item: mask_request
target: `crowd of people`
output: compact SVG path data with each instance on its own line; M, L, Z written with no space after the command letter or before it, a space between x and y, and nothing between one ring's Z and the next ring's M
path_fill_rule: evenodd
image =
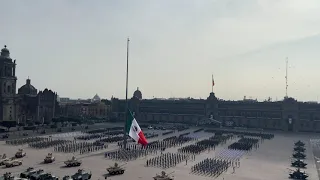
M108 148L108 145L104 144L98 145L93 142L81 142L71 141L73 142L59 144L59 145L54 146L54 151L57 152L69 153L80 152L80 154L82 154L97 151L102 150Z
M56 146L62 144L67 144L71 142L70 140L57 139L53 140L52 138L47 138L49 139L45 139L42 141L33 142L28 144L29 146L29 147L37 149L42 149Z

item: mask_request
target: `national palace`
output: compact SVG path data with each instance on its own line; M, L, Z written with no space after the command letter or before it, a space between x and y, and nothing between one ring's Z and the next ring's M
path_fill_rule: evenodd
M293 98L286 97L281 101L270 101L259 102L255 100L227 101L218 99L213 92L205 99L142 99L142 92L137 88L129 102L129 109L134 112L135 116L139 122L150 122L157 123L161 122L176 123L185 123L197 125L202 124L207 124L234 127L238 127L251 128L300 132L320 132L320 104L309 102L299 102ZM112 98L112 111L119 121L124 121L125 116L124 112L125 108L125 100L121 100L116 98Z

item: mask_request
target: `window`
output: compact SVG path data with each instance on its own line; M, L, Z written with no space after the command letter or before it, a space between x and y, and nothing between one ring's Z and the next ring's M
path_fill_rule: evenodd
M11 91L11 86L9 86L11 85L7 86L7 92L10 93Z

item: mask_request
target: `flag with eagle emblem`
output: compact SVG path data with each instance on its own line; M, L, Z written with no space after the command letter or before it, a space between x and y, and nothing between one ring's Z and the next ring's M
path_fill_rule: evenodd
M144 145L144 146L148 144L148 143L143 133L134 116L128 108L128 118L126 124L126 133L138 143Z

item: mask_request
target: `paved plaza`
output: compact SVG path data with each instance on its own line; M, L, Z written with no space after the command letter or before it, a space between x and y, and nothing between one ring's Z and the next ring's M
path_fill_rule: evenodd
M306 171L310 180L314 180L318 179L318 175L311 145L310 139L320 139L319 135L311 134L299 134L275 133L275 139L261 141L259 148L243 155L240 161L240 167L235 169L235 174L231 168L227 171L216 178L196 175L191 173L191 167L206 158L213 158L217 156L233 142L238 139L228 140L226 144L218 146L215 150L206 151L196 156L195 160L191 160L187 162L183 162L172 168L166 169L166 173L173 172L175 180L210 180L214 179L221 180L277 180L288 179L288 175L289 169L295 169L290 167L290 155L291 157L294 141L301 140L306 143L306 150L307 158L305 161L308 163ZM12 157L19 148L23 148L27 154L26 157L22 158L23 162L22 166L10 168L0 168L0 174L7 172L11 172L16 175L25 170L29 167L40 168L61 178L65 175L73 175L80 167L65 168L63 162L74 155L78 158L82 160L81 168L87 171L91 171L93 175L92 179L96 180L100 179L102 180L107 173L106 168L114 164L115 161L104 158L104 152L117 149L116 143L110 144L107 149L85 154L74 153L60 153L54 152L56 160L53 164L42 164L43 160L48 153L53 152L53 149L49 148L40 150L31 148L26 145L20 146L6 145L4 141L0 141L0 155L6 153L8 157ZM160 168L146 167L146 160L159 155L160 153L140 158L136 160L127 162L125 166L126 172L122 175L108 177L108 179L117 180L151 180L153 176L162 171ZM201 140L209 137L213 135L212 133L201 132L197 133L192 133L194 129L174 133L177 135L188 132L192 132L187 136L193 136ZM69 134L65 133L58 135L53 135L54 138L69 138L82 134L79 132L73 132ZM148 139L152 141L172 136L174 134L170 134L165 136L160 135L156 138ZM171 148L167 148L165 152L177 152L178 146ZM181 145L184 146L195 143L194 141ZM120 165L126 162L119 162ZM147 131L152 132L152 130Z

